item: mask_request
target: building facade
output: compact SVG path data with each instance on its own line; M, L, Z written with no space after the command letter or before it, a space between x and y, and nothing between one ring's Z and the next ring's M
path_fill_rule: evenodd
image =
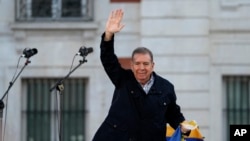
M122 8L125 13L123 21L125 25L124 29L115 36L116 54L122 59L128 59L133 49L138 46L145 46L151 49L155 56L155 71L163 76L174 84L178 99L178 103L182 108L183 112L188 120L196 120L206 141L228 141L229 124L250 124L250 54L250 14L250 2L246 0L121 0L17 0L13 1L5 0L0 0L0 54L0 80L0 88L2 92L2 99L5 105L3 112L1 130L6 141L53 141L59 138L69 141L90 141L97 129L104 119L109 108L114 88L103 70L99 57L99 48L101 36L104 31L106 21L110 11L117 8ZM34 48L38 50L37 54L29 58L21 57L25 48ZM82 46L93 48L93 52L84 57L76 54ZM52 89L62 78L64 87L63 91ZM67 80L63 78L73 70ZM80 64L74 72L73 69ZM20 70L21 74L17 77Z

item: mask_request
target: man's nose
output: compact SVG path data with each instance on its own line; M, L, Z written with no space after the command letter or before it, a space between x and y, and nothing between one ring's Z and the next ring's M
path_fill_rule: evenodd
M144 69L146 67L142 64L140 64L139 67L140 69Z

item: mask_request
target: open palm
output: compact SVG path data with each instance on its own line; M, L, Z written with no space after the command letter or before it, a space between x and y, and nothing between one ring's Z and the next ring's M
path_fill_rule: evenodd
M106 32L113 34L120 31L124 26L121 22L123 17L123 13L122 9L119 9L112 11L110 14L106 24Z

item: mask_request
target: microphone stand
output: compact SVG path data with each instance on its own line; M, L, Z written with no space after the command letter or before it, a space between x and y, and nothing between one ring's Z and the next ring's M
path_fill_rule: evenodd
M3 134L2 126L3 124L2 123L3 119L2 121L3 117L3 110L5 106L3 100L8 93L11 88L15 82L16 80L24 69L31 61L30 62L28 57L27 59L24 66L22 68L18 74L13 81L9 83L9 87L8 88L2 97L0 101L0 141L2 141L3 137L2 132Z
M59 105L56 106L58 106L59 116L58 118L59 122L59 141L63 141L63 139L62 134L61 134L63 130L62 119L62 114L61 110L63 109L63 102L62 91L64 90L63 81L67 79L74 71L84 63L88 61L84 58L87 56L83 56L83 60L80 60L78 65L68 73L65 77L60 80L57 81L54 86L50 88L50 92L52 92L55 88L59 94Z

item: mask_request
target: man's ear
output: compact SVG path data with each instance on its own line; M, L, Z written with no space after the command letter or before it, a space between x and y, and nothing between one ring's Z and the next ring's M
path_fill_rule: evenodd
M153 69L155 64L153 61L152 64Z

